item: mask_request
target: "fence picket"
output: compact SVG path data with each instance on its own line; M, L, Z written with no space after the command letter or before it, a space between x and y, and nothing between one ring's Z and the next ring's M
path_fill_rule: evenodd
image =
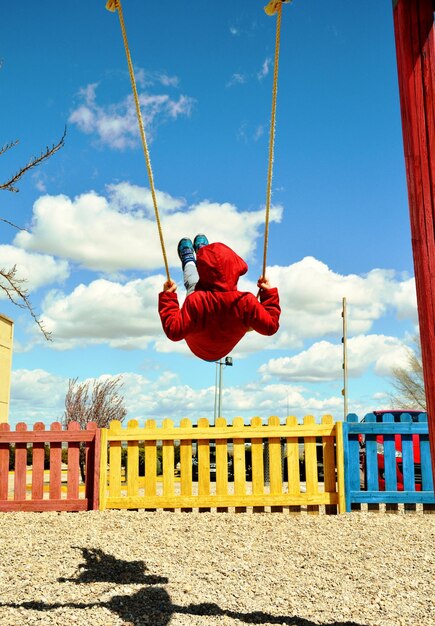
M138 495L139 491L139 440L127 441L127 466L126 464L127 494L129 497ZM138 420L133 419L128 421L128 428L134 429L139 427Z
M0 500L7 500L8 498L9 465L9 442L0 442ZM0 433L5 432L10 432L9 424L5 423L0 423Z
M317 455L316 437L305 437L304 444L305 442L305 461L306 483L307 495L313 495L318 493L318 478ZM311 415L304 416L303 424L306 426L315 424L315 418ZM319 514L319 505L307 505L307 512L310 514Z
M144 442L145 454L145 479L144 483L145 489L145 496L152 498L156 496L157 466L157 440L147 440ZM156 421L151 419L146 421L145 430L152 431L156 429Z
M255 438L255 429L262 427L262 421L260 417L253 417L250 422L254 437L251 440L251 452L252 474L252 493L255 495L264 495L264 452L263 439L259 438ZM264 507L254 507L252 512L257 513L264 512Z
M283 493L282 470L282 456L281 439L278 437L269 438L269 469L270 489L270 493L274 495L279 495ZM275 416L271 416L268 420L268 425L272 427L280 425L279 417ZM271 512L282 512L282 506L271 506Z
M335 448L334 436L326 436L322 438L323 456L324 480L324 488L325 492L336 492L336 471ZM325 505L325 513L329 515L337 514L337 505ZM330 415L324 415L322 418L321 423L327 425L333 425L333 417Z
M67 481L67 498L73 500L77 500L79 496L80 468L80 442L76 439L68 442L68 458ZM80 425L76 422L73 421L68 424L68 432L78 433L80 430Z
M286 442L287 458L288 492L295 496L299 496L301 491L300 476L300 465L299 440L295 437L287 437ZM298 419L294 416L288 416L286 420L286 425L294 427L298 425ZM301 512L301 506L289 506L289 513L295 514Z
M33 443L32 466L32 500L43 500L44 475L44 455L45 453L43 441L36 441ZM45 431L45 425L41 422L35 422L33 429L34 432L40 432Z
M192 495L192 440L190 439L180 441L180 486L181 496L193 496ZM180 429L190 429L192 426L190 419L183 418L180 423ZM182 511L189 512L193 509L188 507L184 507L183 497L179 500Z
M15 445L15 462L14 485L14 500L18 500L22 501L26 500L26 489L27 467L27 442L17 442ZM27 425L21 422L16 425L16 433L27 433Z
M120 497L121 493L121 458L122 442L120 438L119 440L111 442L109 450L109 497ZM118 420L114 420L110 423L109 432L109 437L116 435L121 435L121 422Z
M49 499L61 499L62 461L62 443L60 442L51 442L50 447L50 466L49 489ZM58 422L53 422L50 426L50 431L57 432L62 430L62 425Z
M163 448L162 452L163 466L163 496L168 497L174 497L174 440L164 440L162 444ZM173 427L173 421L169 419L164 419L162 425L163 430L171 430ZM165 508L165 510L174 510Z
M246 493L246 459L245 438L233 438L234 470L234 494L237 496L244 496ZM244 426L244 420L240 417L233 418L233 429L242 429ZM241 513L246 512L246 507L242 506L235 506L235 513Z
M210 494L210 451L209 447L210 439L202 439L197 441L198 461L198 496L205 496ZM200 418L198 421L198 428L209 428L209 423L206 418ZM200 507L200 512L205 512L210 511L209 507Z
M216 443L216 494L219 496L228 494L228 439L219 439ZM225 418L217 418L215 426L219 428L227 428L227 424ZM217 507L217 512L224 512L228 511L228 507Z

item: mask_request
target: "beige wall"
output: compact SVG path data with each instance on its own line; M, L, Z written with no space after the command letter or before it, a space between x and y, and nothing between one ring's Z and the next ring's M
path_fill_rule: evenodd
M8 422L10 391L13 343L13 321L10 319L0 314L0 422Z

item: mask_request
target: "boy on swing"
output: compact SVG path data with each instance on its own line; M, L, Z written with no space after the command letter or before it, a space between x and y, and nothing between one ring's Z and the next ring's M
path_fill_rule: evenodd
M271 336L276 333L279 327L280 308L277 288L272 288L266 277L260 277L257 284L260 290L260 302L251 292L242 292L237 289L238 278L247 272L248 267L244 260L225 244L219 243L209 244L206 235L198 234L193 242L187 238L181 239L178 245L178 254L182 263L184 283L187 291L187 296L180 310L175 281L169 280L164 283L163 290L159 295L159 312L164 332L171 341L178 341L184 339L193 353L200 358L207 361L216 361L229 354L248 330L252 329L263 335Z

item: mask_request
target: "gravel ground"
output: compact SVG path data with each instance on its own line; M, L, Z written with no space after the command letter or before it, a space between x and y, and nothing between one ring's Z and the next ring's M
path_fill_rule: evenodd
M392 515L362 512L339 516L274 513L255 514L107 511L78 513L0 513L0 625L68 625L107 626L125 624L137 626L231 626L247 624L315 626L319 624L331 626L435 626L434 592L435 554L435 516L421 513Z

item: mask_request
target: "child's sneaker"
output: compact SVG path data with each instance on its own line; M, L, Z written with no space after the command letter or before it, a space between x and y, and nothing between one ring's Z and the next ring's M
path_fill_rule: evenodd
M192 241L188 238L182 238L179 242L177 247L178 255L182 263L183 270L185 266L188 262L196 262Z
M197 253L199 249L210 244L207 238L204 234L199 234L195 236L193 244L194 251Z

